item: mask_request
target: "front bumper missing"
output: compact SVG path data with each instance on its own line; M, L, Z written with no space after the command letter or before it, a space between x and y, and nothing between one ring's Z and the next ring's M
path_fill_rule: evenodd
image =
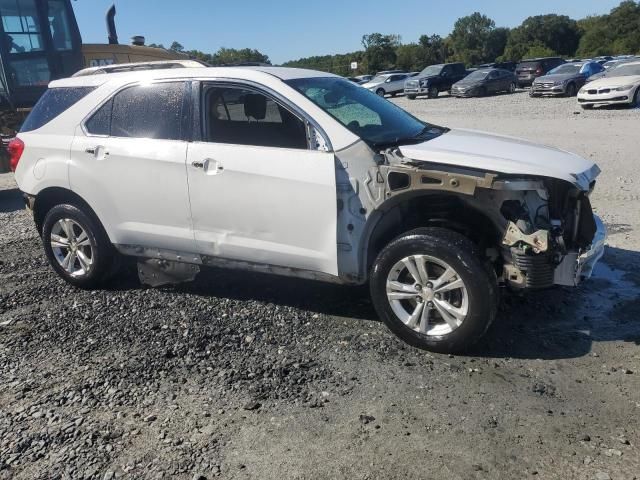
M591 247L586 252L569 252L555 270L554 281L556 285L575 287L585 280L589 279L592 275L595 266L604 254L607 235L606 228L600 218L594 215L597 228Z

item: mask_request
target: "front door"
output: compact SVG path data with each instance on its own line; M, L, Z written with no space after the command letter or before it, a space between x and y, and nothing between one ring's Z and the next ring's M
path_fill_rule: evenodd
M250 87L227 84L203 85L201 98L202 118L202 140L188 145L187 167L193 227L198 253L214 257L321 272L337 276L337 250L336 231L337 209L334 154L308 149L305 122L267 94Z

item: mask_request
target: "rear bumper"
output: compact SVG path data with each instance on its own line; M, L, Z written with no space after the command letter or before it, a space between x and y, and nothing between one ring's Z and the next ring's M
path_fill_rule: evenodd
M590 248L584 252L569 252L555 270L554 281L555 285L570 286L577 286L583 281L589 279L592 275L594 267L604 254L607 235L607 230L600 218L594 215L597 229Z

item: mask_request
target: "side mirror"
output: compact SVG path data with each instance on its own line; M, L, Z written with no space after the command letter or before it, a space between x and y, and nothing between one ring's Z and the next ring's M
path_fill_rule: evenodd
M447 71L443 71L441 74L442 77L446 77L448 76L448 72Z
M386 83L390 83L391 82L391 78L389 78L384 82Z

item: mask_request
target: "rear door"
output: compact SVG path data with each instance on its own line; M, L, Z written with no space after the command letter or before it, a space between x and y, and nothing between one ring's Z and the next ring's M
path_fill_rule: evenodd
M190 109L189 83L172 81L147 85L134 85L121 90L99 108L77 129L71 152L71 162L69 170L71 188L92 206L109 232L114 243L168 249L185 252L193 252L195 248L191 226L185 162L187 151L186 132Z
M200 103L202 124L200 140L189 144L187 166L193 229L198 253L210 257L291 268L337 275L337 208L334 154L308 148L306 121L279 100L254 86L220 82L203 84Z

